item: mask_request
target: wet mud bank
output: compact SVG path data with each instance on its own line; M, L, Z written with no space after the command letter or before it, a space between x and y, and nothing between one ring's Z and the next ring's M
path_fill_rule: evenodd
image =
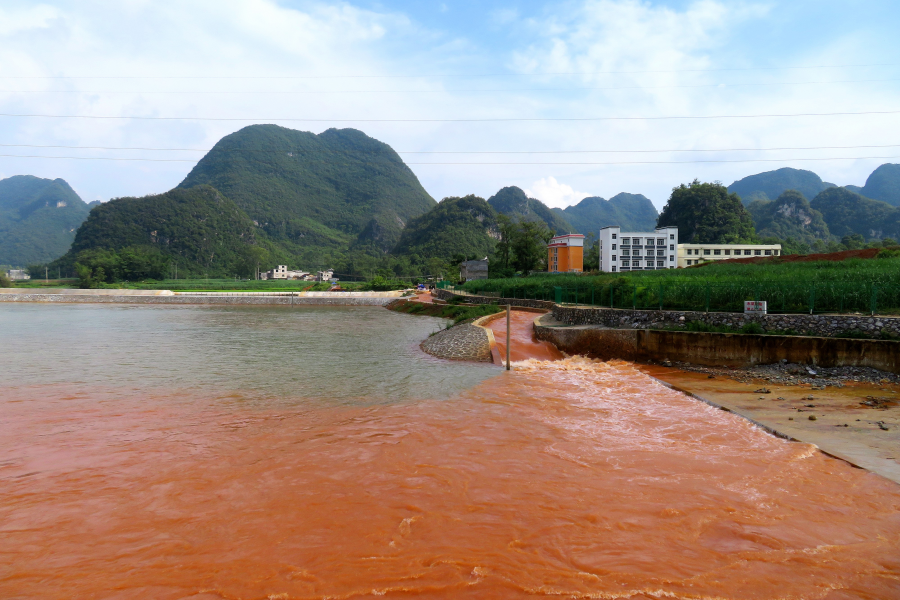
M638 329L611 329L596 325L566 326L547 316L535 322L535 333L539 339L551 342L568 354L579 354L605 360L618 359L641 362L679 361L709 366L747 367L784 361L829 367L848 366L873 368L893 373L900 373L900 341L794 336L776 336L743 334L666 331Z

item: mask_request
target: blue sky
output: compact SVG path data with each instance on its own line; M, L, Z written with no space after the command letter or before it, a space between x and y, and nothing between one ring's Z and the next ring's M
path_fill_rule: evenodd
M357 128L395 147L435 198L472 193L487 197L506 185L517 185L552 206L565 206L591 194L608 198L619 192L643 193L661 208L673 186L696 179L728 183L747 175L786 166L813 170L832 183L861 185L876 165L899 160L900 114L883 114L725 119L663 119L659 117L892 111L900 107L900 47L897 42L900 2L772 2L585 0L566 2L374 2L336 3L260 0L160 0L27 2L6 0L0 7L0 113L118 117L95 119L0 116L1 154L154 160L127 161L0 157L0 176L26 174L65 179L87 200L158 193L177 185L201 155L223 136L255 121L319 132L331 126ZM430 122L422 119L575 119L626 116L630 120ZM177 121L135 120L136 116L188 117ZM411 119L420 121L353 123L352 119ZM193 118L249 119L245 121L212 121Z

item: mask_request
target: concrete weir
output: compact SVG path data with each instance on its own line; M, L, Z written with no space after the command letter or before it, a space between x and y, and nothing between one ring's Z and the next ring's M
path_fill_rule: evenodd
M669 331L642 329L613 329L597 325L566 326L547 314L535 321L535 334L538 339L554 343L563 352L607 360L614 358L639 362L678 361L709 366L745 367L782 361L819 365L824 367L845 366L870 367L900 374L900 342L894 341L839 338Z

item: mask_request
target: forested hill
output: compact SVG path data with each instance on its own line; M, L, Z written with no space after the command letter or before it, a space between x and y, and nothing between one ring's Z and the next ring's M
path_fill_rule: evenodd
M520 188L513 186L503 188L486 201L496 211L512 218L527 221L541 222L553 233L558 234L574 232L574 228L568 223L564 217L554 212L541 201L527 196Z
M492 255L498 237L497 214L485 200L473 195L445 198L432 211L409 221L393 253L422 259L437 258L448 260L455 255L471 256L475 255L479 257Z
M47 262L65 254L75 237L75 231L88 215L90 208L63 179L44 179L27 175L20 175L0 180L0 265L22 266Z
M900 164L883 164L873 171L862 188L858 189L858 193L868 198L885 202L894 206L900 206Z
M198 186L188 189L177 188L166 193L138 198L132 197L114 199L94 208L85 222L78 230L70 251L52 267L71 272L76 260L85 262L78 254L87 251L128 251L147 256L162 255L165 263L178 266L181 276L213 277L250 276L255 272L256 263L269 257L256 235L257 228L249 217L231 201L210 186Z
M271 125L253 125L226 136L202 159L178 187L187 188L205 183L215 187L254 220L270 239L298 255L314 254L322 249L344 250L355 242L360 233L367 232L366 244L374 244L386 252L397 243L400 231L407 221L430 210L436 203L421 185L415 175L389 146L354 129L330 129L318 135Z
M860 234L864 239L900 238L900 207L894 207L884 202L867 198L847 189L837 187L825 190L816 196L810 203L811 208L821 213L831 233L839 238L854 234Z
M598 197L587 197L577 204L563 209L554 208L553 211L562 216L570 223L576 232L586 235L590 232L597 236L600 229L607 226L617 225L628 231L652 231L656 226L658 212L649 199L639 194L620 193L608 200Z
M800 192L806 199L813 198L822 191L836 185L822 180L817 174L810 171L791 168L783 168L776 170L752 175L734 182L727 188L730 193L736 193L741 199L745 206L754 200L767 201L775 200L784 192L791 189Z

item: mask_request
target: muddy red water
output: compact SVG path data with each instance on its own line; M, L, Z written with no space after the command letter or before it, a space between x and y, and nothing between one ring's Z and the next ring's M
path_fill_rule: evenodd
M879 599L900 597L900 490L895 484L819 454L812 446L780 440L735 417L665 388L627 363L570 359L551 361L524 360L448 400L409 400L387 405L328 405L297 398L273 408L229 403L197 391L122 392L121 388L67 384L26 384L5 392L0 433L0 598L259 599L393 597L440 598L513 598L553 596L582 598Z
M510 314L510 361L520 361L528 359L543 360L561 360L564 356L553 344L536 340L533 331L533 321L540 313L512 310ZM496 344L497 355L501 357L505 365L506 351L506 338L507 324L506 315L504 314L489 322L487 326L493 331Z

